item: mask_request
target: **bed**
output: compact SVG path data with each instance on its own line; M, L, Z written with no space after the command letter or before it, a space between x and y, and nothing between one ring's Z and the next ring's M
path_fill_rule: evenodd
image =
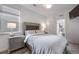
M66 45L67 43L66 39L63 36L60 36L60 35L58 36L57 35L52 35L52 34L45 34L43 31L40 31L40 30L34 30L34 28L33 27L35 26L32 25L32 26L29 26L33 28L33 30L27 30L25 31L26 38L25 38L24 43L26 43L31 51L32 51L32 54L62 54L65 48ZM37 27L35 28L36 29ZM33 26L33 27L32 27Z

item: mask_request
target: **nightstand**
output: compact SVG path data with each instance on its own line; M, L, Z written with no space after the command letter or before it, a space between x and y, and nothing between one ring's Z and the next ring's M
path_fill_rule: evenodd
M24 47L24 42L25 36L23 35L15 35L17 36L13 36L9 37L9 46L8 53L11 53L13 51Z

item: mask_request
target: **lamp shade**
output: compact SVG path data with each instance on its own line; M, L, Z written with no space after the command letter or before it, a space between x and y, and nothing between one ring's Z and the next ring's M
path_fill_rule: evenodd
M41 23L41 29L43 32L46 28L46 27L45 23Z
M7 23L7 28L16 28L16 23Z

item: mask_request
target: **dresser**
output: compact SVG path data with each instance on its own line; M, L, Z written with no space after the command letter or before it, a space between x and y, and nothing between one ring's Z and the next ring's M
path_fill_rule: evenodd
M23 35L16 35L18 36L13 36L9 37L9 46L8 53L9 53L17 49L19 49L23 47L24 47L24 42L25 36Z

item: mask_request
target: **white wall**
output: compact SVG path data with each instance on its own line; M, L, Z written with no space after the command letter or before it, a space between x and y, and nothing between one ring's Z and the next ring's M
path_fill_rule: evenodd
M48 33L51 34L56 34L56 21L54 17L47 17L47 21L49 24L47 28L48 29Z

